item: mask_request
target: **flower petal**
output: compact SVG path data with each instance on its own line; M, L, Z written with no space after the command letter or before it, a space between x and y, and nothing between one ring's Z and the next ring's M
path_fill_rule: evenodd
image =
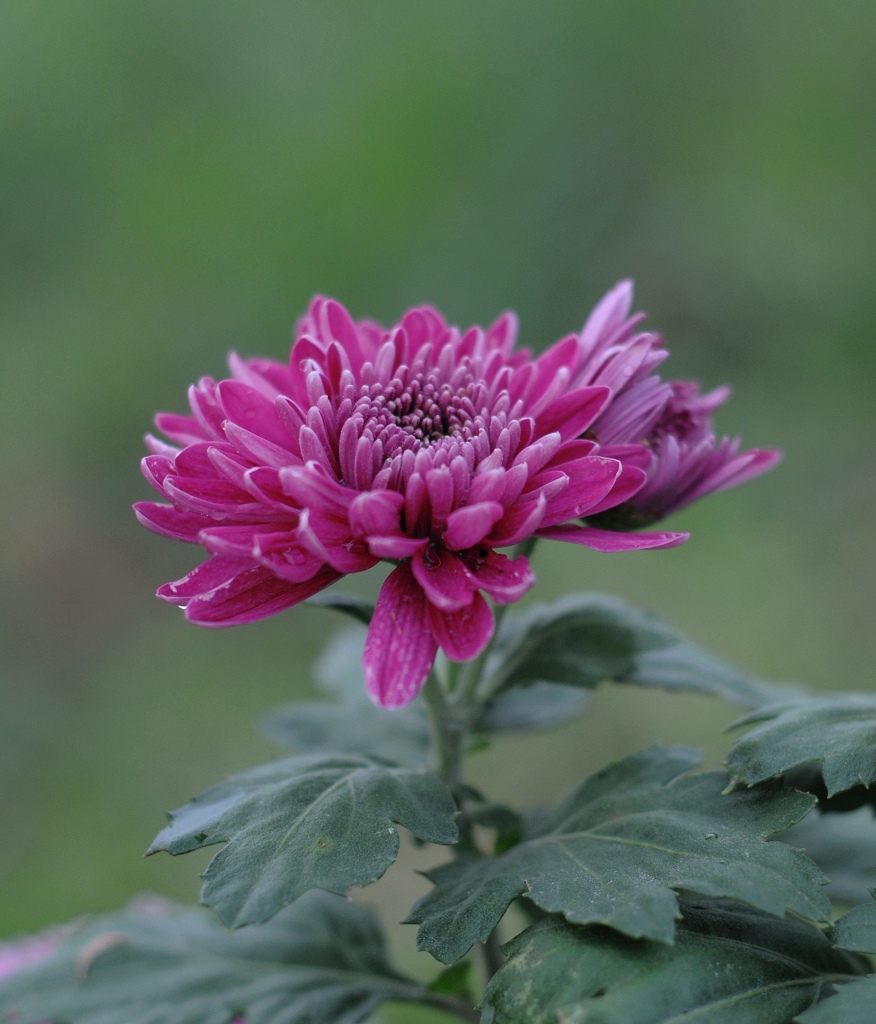
M683 543L689 538L689 533L656 532L652 533L625 533L571 525L565 526L552 526L537 531L537 537L566 541L587 546L602 552L618 552L630 550L671 548Z
M254 564L252 557L237 558L224 556L214 556L196 567L184 577L179 580L161 585L156 594L161 600L184 607L194 598L211 592L222 587L239 574L253 568Z
M551 403L545 411L540 414L537 420L537 430L540 435L557 431L564 442L580 436L596 419L605 408L611 397L611 392L606 386L584 388L569 392Z
M198 536L199 541L212 555L222 555L228 557L253 559L257 557L256 550L257 540L263 537L283 537L288 541L294 530L294 524L289 525L291 529L277 533L276 524L255 524L218 526L212 524L201 529Z
M536 581L536 577L530 566L528 559L522 556L512 560L503 554L490 550L484 558L479 552L466 553L465 560L474 577L474 583L480 589L486 592L496 604L506 604L519 600L529 591Z
M622 280L602 298L590 314L581 332L580 340L585 356L589 356L602 341L607 340L618 330L628 315L631 306L633 293L633 283L629 280Z
M451 660L461 662L471 660L481 653L492 637L495 626L493 614L489 606L480 593L476 593L471 604L455 612L444 612L429 603L428 610L429 622L435 638L443 651Z
M405 501L403 495L394 491L375 491L360 493L350 504L348 515L350 526L355 536L367 538L371 535L384 535L398 532L400 528L400 513Z
M497 502L488 501L465 506L452 512L447 518L447 528L443 536L445 546L451 550L461 550L474 546L482 541L492 528L505 514L505 507Z
M252 622L271 615L302 602L338 580L342 575L327 567L309 580L297 583L280 579L272 572L261 565L243 571L221 586L207 593L191 599L185 607L185 616L189 621L206 626L221 627Z
M621 465L617 461L593 456L589 456L566 465L569 470L569 485L556 496L549 498L543 522L546 528L578 518L585 514L589 508L601 501L612 489L621 471Z
M621 504L629 499L639 491L647 479L647 472L635 466L623 465L611 489L604 498L588 509L586 513L588 517Z
M293 446L295 441L280 418L274 403L254 388L237 380L226 380L219 383L218 390L223 409L228 419L280 447L289 451Z
M297 538L305 547L341 573L364 571L376 564L378 558L370 553L363 540L354 540L346 517L338 513L316 509L304 509L301 514L297 531Z
M429 625L425 595L406 564L398 567L387 577L381 589L365 642L363 662L367 691L376 704L386 707L398 707L410 703L422 687L431 670L437 650L437 645Z
M367 539L369 549L377 558L393 560L401 560L410 558L423 549L429 542L428 538L414 538L404 534L381 536L372 536Z
M542 523L547 505L547 500L544 494L539 494L536 500L516 503L496 525L486 539L491 547L501 547L514 545L520 543L533 535Z
M171 506L155 502L140 502L132 506L140 523L158 534L188 542L197 543L199 533L210 520L203 515L181 511Z
M412 559L411 566L413 574L422 587L429 602L443 611L450 612L457 611L471 603L477 585L472 582L471 574L461 559L455 554L445 549L429 546L417 553Z

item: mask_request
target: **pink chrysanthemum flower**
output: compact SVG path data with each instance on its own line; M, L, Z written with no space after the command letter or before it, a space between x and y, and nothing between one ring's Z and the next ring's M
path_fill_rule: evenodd
M663 381L653 372L668 354L658 334L635 331L645 314L629 315L633 293L632 282L623 281L607 294L594 310L580 336L584 364L577 383L604 384L612 389L613 399L587 433L600 443L600 454L642 468L648 476L643 486L627 500L597 514L587 513L588 522L611 529L628 530L653 524L706 495L738 486L773 468L781 459L780 451L752 449L740 453L741 438L716 438L710 416L731 394L726 386L701 396L697 382Z
M134 507L142 523L159 533L205 546L211 557L183 579L159 588L158 597L183 607L188 620L213 627L249 622L297 604L350 573L367 570L383 559L394 565L380 592L363 655L367 686L373 699L384 706L400 706L412 700L427 677L439 647L453 660L466 661L480 654L492 635L495 620L484 595L500 605L521 599L535 581L527 559L499 553L534 536L571 541L603 551L669 547L687 538L679 533L627 534L596 529L577 522L629 500L647 480L637 446L627 461L623 444L608 458L585 433L609 408L615 384L587 376L588 334L567 336L535 360L527 350L514 351L516 319L507 313L486 330L474 326L462 333L429 306L411 310L389 331L369 321L354 322L339 303L318 297L299 326L289 364L230 357L231 380L203 379L189 391L192 416L160 414L155 421L172 446L149 436L144 475L170 504L142 503Z

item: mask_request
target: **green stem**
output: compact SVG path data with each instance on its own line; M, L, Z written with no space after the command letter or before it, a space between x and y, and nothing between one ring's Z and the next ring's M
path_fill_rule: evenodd
M428 711L437 773L456 797L461 786L462 762L467 732L467 723L461 720L454 705L457 701L451 701L433 672L427 681L422 692Z
M477 658L463 664L447 662L445 684L433 670L422 692L429 716L436 770L453 795L459 808L460 842L455 851L477 852L470 825L466 820L462 765L468 738L478 711L489 695L479 691L485 666L507 608L504 604L494 608L495 627L494 636ZM479 947L479 953L487 982L505 964L496 930ZM532 537L517 547L512 557L530 556L537 539ZM466 1016L467 1010L462 1015L464 1019L477 1020L477 1015Z

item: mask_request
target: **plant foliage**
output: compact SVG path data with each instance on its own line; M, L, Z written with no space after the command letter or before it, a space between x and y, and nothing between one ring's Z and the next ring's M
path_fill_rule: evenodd
M483 1024L679 1024L791 1024L797 1015L833 992L833 987L859 977L867 967L857 956L834 949L821 932L803 922L771 918L751 908L724 901L688 901L682 905L682 917L674 945L630 939L594 927L578 928L553 917L534 925L503 947L510 959L493 977L483 998ZM840 1022L846 1018L826 1016L817 1020Z
M737 726L755 725L753 729L733 745L726 761L735 783L751 786L811 762L818 762L828 798L858 786L869 787L876 779L876 695L848 693L823 697L801 697L769 704L738 720Z
M586 781L519 844L496 858L462 858L427 873L436 888L416 904L409 920L421 924L417 944L447 964L461 958L476 941L486 940L515 898L524 894L545 911L562 913L570 922L605 924L632 937L672 942L679 913L676 892L686 890L704 895L732 897L779 916L788 908L819 921L829 918L829 903L820 886L827 880L807 857L783 844L763 840L806 815L814 799L775 786L721 795L727 779L723 772L684 774L699 761L694 751L653 749L607 767Z
M605 681L717 696L745 708L757 708L778 696L784 689L751 677L682 637L676 630L653 615L634 608L619 599L597 594L576 594L549 605L537 605L525 613L507 618L485 672L489 691L496 695L512 688L547 682L590 689Z
M380 1004L392 1000L435 1002L424 987L394 970L388 960L382 935L373 914L341 898L323 893L310 893L263 927L229 933L202 909L163 907L108 915L80 928L49 962L20 974L0 987L0 1020L28 1024L47 1020L79 1024L226 1024L245 1014L247 1024L354 1024L366 1020Z
M398 855L400 824L422 840L446 845L457 840L456 805L444 784L431 772L388 766L357 756L337 757L304 756L288 758L244 772L211 789L172 814L170 825L157 836L148 852L185 853L223 842L228 844L212 860L203 877L202 901L215 908L226 925L237 926L265 921L309 889L318 888L343 894L350 886L368 884L381 876Z

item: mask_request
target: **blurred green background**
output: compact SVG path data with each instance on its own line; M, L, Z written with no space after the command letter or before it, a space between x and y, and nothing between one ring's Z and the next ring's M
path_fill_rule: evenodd
M536 554L540 600L577 588L612 590L655 611L751 671L822 687L872 688L876 472L874 239L876 235L876 6L863 0L568 2L164 2L9 0L0 10L0 342L3 358L0 745L0 937L117 904L144 888L195 899L200 862L139 858L169 808L228 773L270 756L254 725L271 706L312 692L308 667L336 623L329 613L304 608L234 631L200 631L151 596L156 586L189 570L198 553L138 528L129 503L151 495L137 468L154 410L184 410L186 386L205 372L221 377L227 350L285 358L293 322L316 290L338 296L355 314L390 321L412 303L434 301L454 323L488 322L507 306L521 314L522 342L536 348L579 326L598 297L621 277L635 277L638 301L674 352L666 371L736 388L718 426L751 444L785 448L785 463L766 479L683 512L671 525L694 531L689 545L673 551L610 556L544 543ZM702 700L601 691L588 718L545 743L514 739L472 765L477 779L508 799L548 801L601 762L657 739L695 742L719 762L734 711ZM424 883L394 871L381 887L396 921ZM411 929L398 929L393 944L412 946Z

